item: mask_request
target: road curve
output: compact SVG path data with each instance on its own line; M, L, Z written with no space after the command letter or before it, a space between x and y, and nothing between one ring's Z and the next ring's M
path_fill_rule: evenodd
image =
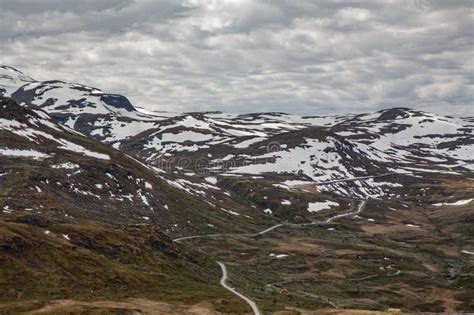
M336 219L340 218L357 214L359 214L363 209L365 206L366 202L364 199L359 205L357 209L357 211L353 212L346 213L337 215L329 218L326 221L326 223L329 223L335 219Z
M341 179L328 181L322 182L314 182L315 185L324 185L337 183L342 182L358 181L366 179L377 178L384 177L390 175L397 174L392 172L390 173L386 173L378 175L365 176L361 177L357 177L346 179Z
M171 241L178 243L185 240L210 237L240 236L249 236L253 237L265 234L273 230L283 226L291 226L292 224L285 223L281 223L268 228L260 232L253 234L218 234L198 235L178 238ZM222 277L220 281L221 286L240 298L246 301L252 309L254 315L261 315L261 314L255 302L238 292L233 288L227 285L226 281L228 277L227 273L227 269L224 263L220 262L217 262L221 268L222 272ZM340 218L357 214L361 212L365 206L366 202L364 199L358 206L357 210L353 212L350 212L333 216L324 222L329 223L334 220ZM304 226L325 223L320 221L314 221L316 222L308 223L298 224L294 226Z
M260 235L266 234L267 233L273 230L282 226L285 226L285 224L283 223L279 224L278 224L271 227L267 229L262 231L255 234L255 236Z
M255 302L238 292L233 288L228 285L227 285L226 281L228 277L227 273L227 269L224 263L220 262L217 262L221 268L222 272L222 277L220 281L221 286L239 297L244 300L248 304L249 304L253 311L254 315L261 315L261 314Z
M250 237L254 237L266 234L267 233L278 228L286 226L308 226L320 224L325 223L329 223L336 219L357 214L361 212L365 206L366 202L365 200L358 205L357 211L340 214L329 218L325 221L316 221L308 223L293 224L289 223L283 223L277 224L266 229L260 232L254 233L240 233L230 234L232 233L226 234L215 234L197 235L178 238L171 241L173 242L179 243L182 241L201 238L224 237L243 236Z
M174 242L178 243L185 240L195 239L202 238L218 237L235 236L253 236L256 234L242 233L237 233L233 234L214 234L198 235L183 237L171 240Z

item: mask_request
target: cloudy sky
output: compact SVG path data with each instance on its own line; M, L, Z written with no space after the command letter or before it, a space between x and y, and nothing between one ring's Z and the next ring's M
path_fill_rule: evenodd
M125 94L136 105L150 109L173 111L217 110L232 112L280 111L308 115L363 112L395 106L411 107L452 115L474 115L473 53L474 1L428 0L371 1L259 0L0 0L0 63L12 66L39 80L56 79L82 83L100 88L107 92Z

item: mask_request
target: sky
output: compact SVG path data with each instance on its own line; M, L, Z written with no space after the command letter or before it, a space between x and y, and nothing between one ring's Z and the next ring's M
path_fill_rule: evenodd
M61 80L94 86L107 92L126 95L136 106L148 109L179 112L194 111L219 111L239 113L275 111L304 115L368 112L391 107L407 107L456 116L474 116L474 40L474 1L452 0L355 1L351 0L319 1L311 0L17 0L0 0L0 63L11 66L38 80Z

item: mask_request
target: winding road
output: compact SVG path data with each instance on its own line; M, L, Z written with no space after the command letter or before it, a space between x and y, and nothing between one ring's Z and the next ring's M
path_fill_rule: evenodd
M261 315L261 314L255 302L251 300L228 285L227 285L226 281L228 277L227 269L224 263L220 262L217 262L221 268L222 272L222 277L220 281L221 286L247 302L250 306L251 307L254 314L255 315Z
M234 236L248 236L250 237L255 235L257 234L245 233L232 233L228 234L214 234L198 235L183 237L175 239L174 239L171 241L178 243L182 241L194 239L203 238L221 237Z
M339 219L345 217L350 216L361 213L365 206L366 202L364 199L358 206L358 207L356 211L340 214L330 217L327 220L323 221L315 221L308 223L293 224L293 226L308 226L326 223L329 223L336 219Z
M277 228L287 225L288 224L282 223L280 224L278 224L271 227L258 233L254 234L254 236L263 235Z
M346 179L340 179L322 182L314 182L315 185L324 185L337 183L342 182L357 181L367 179L384 177L389 175L393 175L397 173L390 172L392 173L388 173L377 175L365 176L361 177L357 177Z
M178 238L171 241L178 243L187 240L203 238L224 237L242 236L249 237L255 237L263 235L276 229L281 227L288 226L307 226L320 224L325 223L329 223L336 219L353 215L357 214L361 212L365 206L366 201L362 201L359 205L357 211L340 214L334 216L329 218L325 221L315 221L308 223L293 224L291 223L280 223L270 227L262 231L255 233L232 233L224 234L226 233L215 234L211 234L197 235Z
M329 218L325 221L316 221L309 223L295 224L287 223L283 223L277 224L257 233L246 233L224 234L217 234L197 235L178 238L172 241L178 243L187 240L203 238L216 237L244 236L249 237L255 237L263 235L280 227L287 226L306 226L326 223L330 223L334 220L344 217L351 216L362 212L365 206L366 202L364 199L358 206L356 211L339 214ZM251 300L228 285L227 285L226 281L228 277L227 269L224 263L218 261L217 263L221 267L222 273L222 277L220 282L221 286L240 298L246 301L246 303L250 305L255 315L261 315L261 314L255 302Z
M361 213L364 207L365 207L366 202L364 199L359 205L357 209L358 210L354 212L344 213L346 214L341 214L331 217L326 220L326 223L329 223L334 220L337 219L344 217L350 216Z

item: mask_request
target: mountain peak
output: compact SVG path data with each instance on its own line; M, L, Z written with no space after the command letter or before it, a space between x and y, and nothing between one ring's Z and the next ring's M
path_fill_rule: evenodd
M80 84L66 82L58 80L37 81L25 75L20 71L12 67L4 65L0 65L0 95L11 97L14 100L19 104L28 104L35 105L46 110L51 114L67 117L74 115L90 114L97 115L107 115L126 116L133 112L137 112L133 105L125 96L105 93L101 90L96 88Z
M100 100L106 104L114 107L120 109L124 109L130 112L135 111L137 110L134 107L126 97L121 95L115 94L103 94L100 98Z
M3 74L7 72L14 73L17 75L21 75L26 77L26 75L21 71L13 67L5 65L0 65L0 73ZM32 80L34 79L29 78Z

